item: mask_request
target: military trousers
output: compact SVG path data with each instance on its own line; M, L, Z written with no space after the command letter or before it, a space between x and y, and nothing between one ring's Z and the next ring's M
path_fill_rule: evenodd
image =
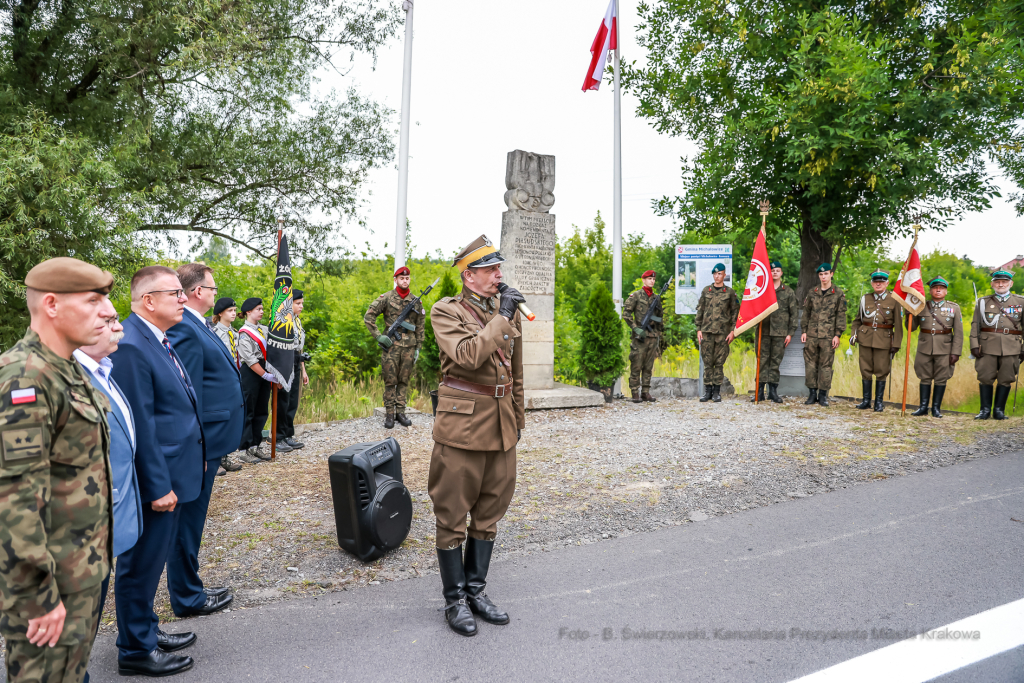
M730 345L726 342L727 334L702 333L702 341L700 345L700 355L704 365L704 384L711 385L724 385L724 366L730 351Z
M831 387L833 373L834 351L831 338L818 338L808 337L803 351L805 364L805 385L810 389L824 390L827 394Z
M991 385L997 381L1002 386L1012 385L1016 380L1020 364L1019 356L998 356L986 354L975 360L975 367L980 384Z
M27 638L28 619L12 611L6 611L0 614L0 630L5 640L5 661L8 683L81 683L86 675L88 663L98 626L100 605L101 583L75 593L60 595L66 611L63 630L55 647L31 645Z
M890 354L891 348L875 348L862 345L858 345L859 351L859 362L861 374L863 380L871 380L873 376L881 380L885 380L891 372L892 360Z
M944 386L954 373L955 366L950 363L950 358L949 354L938 355L926 354L918 352L915 358L914 367L916 375L922 384L927 385L933 383L937 386Z
M383 398L385 410L389 414L404 413L406 408L408 386L415 363L417 346L400 346L396 344L383 351L382 356L382 374L385 386Z
M638 397L637 390L647 392L650 388L654 363L660 353L660 335L648 334L643 340L639 339L634 336L631 342L629 358L630 366L629 385L633 398Z
M467 514L469 515L468 534L478 540L492 541L496 538L497 524L506 514L515 489L516 475L516 447L503 451L474 451L457 448L435 442L431 457L428 476L428 492L432 501L436 522L436 547L440 549L452 549L462 544L467 534Z
M767 383L776 384L780 382L780 374L779 370L786 348L784 336L775 336L763 335L760 342L761 346L760 353L760 368L759 383Z

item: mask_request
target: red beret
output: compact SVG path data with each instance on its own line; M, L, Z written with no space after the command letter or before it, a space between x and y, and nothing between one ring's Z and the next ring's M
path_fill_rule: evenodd
M642 274L641 278L653 277L657 275L656 274L654 270L647 270Z
M401 266L394 273L393 277L397 277L401 275L411 275L409 268L405 266Z

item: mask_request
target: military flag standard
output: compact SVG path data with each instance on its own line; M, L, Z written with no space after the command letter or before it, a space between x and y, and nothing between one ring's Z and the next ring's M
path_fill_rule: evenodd
M770 263L767 252L765 228L762 226L756 241L737 320L734 334L738 335L757 324L766 317L778 309L778 303L769 265Z
M289 392L294 378L294 366L295 352L294 348L295 334L292 293L292 281L287 236L281 236L277 259L277 267L274 285L275 290L270 312L269 331L266 347L266 355L267 371L273 373L284 390Z
M921 266L919 254L916 248L916 235L915 240L903 269L900 273L893 291L893 295L902 306L913 315L919 315L925 306L925 299L923 281L921 275Z

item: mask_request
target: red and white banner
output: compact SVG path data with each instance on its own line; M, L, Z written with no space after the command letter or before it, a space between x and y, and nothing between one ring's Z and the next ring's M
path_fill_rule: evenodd
M738 335L750 328L778 309L777 297L771 274L770 263L767 252L765 231L762 227L755 243L753 254L734 334Z
M609 51L617 49L617 0L610 0L608 8L591 48L592 57L582 90L598 90L601 83L604 71L607 65Z
M908 259L900 273L893 291L893 295L902 306L913 315L919 314L925 306L925 299L923 282L921 274L921 265L915 239L914 245L911 249Z

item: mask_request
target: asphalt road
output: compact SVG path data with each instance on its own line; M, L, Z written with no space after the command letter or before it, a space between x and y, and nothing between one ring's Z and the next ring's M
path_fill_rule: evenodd
M200 641L189 651L197 665L175 681L564 681L790 681L922 632L1024 598L1024 520L1024 490L1024 453L1013 453L846 489L696 523L553 552L541 552L492 565L488 595L514 616L504 628L481 623L479 635L469 639L450 634L443 621L437 575L181 622L173 630L195 629ZM1024 647L1019 647L937 679L945 682L1024 681ZM94 681L118 681L114 640L108 636L97 641L91 669ZM794 632L848 632L825 642Z

